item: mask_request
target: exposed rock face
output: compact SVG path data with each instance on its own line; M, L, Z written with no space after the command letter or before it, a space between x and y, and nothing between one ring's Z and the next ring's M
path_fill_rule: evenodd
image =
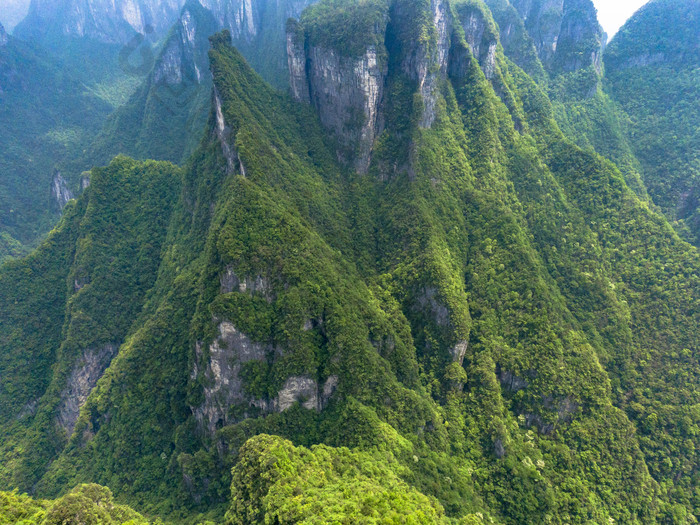
M504 387L513 392L517 392L524 389L530 385L526 379L522 378L511 372L507 371L500 371L498 374L499 379Z
M51 188L51 196L61 211L71 199L75 198L72 192L68 187L66 180L62 177L61 172L55 171L52 181Z
M234 40L239 39L250 39L257 35L260 29L261 14L264 8L262 1L250 0L200 0L201 4L213 13L218 23L219 27L229 30Z
M317 109L323 125L334 133L341 146L338 157L345 162L355 158L354 167L359 173L365 173L369 168L374 141L383 128L383 121L380 110L387 73L386 50L373 45L368 46L361 56L347 56L337 50L310 45L304 42L304 35L295 24L288 24L287 46L292 94L298 100L312 103ZM387 23L377 31L383 34Z
M197 20L189 7L185 7L175 27L175 37L169 39L154 69L153 76L155 84L165 83L172 86L180 84L185 76L190 80L198 84L202 82L202 72L198 64L197 55L197 49L198 41L197 37L198 27Z
M341 160L354 159L354 168L361 173L366 173L370 166L374 142L384 129L383 101L389 61L395 60L402 73L415 82L424 106L418 123L421 128L431 128L436 118L440 84L449 74L462 75L470 59L464 46L453 46L456 26L448 0L432 0L423 12L399 1L393 2L382 23L376 23L373 28L374 34L366 40L371 43L360 53L349 54L348 50L334 48L326 42L322 45L315 41L302 23L292 22L287 25L287 50L291 94L299 101L309 102L315 106L324 126L332 132L340 144L338 155ZM460 23L465 27L471 51L475 54L488 78L494 77L496 65L497 35L479 11L467 9ZM429 38L419 38L411 33L417 24L422 24ZM388 50L383 44L392 40L392 49Z
M382 126L379 111L387 70L387 64L380 60L375 46L370 46L363 56L355 58L342 57L336 51L313 47L309 52L309 76L310 94L312 102L317 108L323 124L334 133L349 150L348 159L356 158L355 167L358 172L365 173L369 167L373 143Z
M297 101L310 102L309 82L306 65L307 61L305 50L304 48L305 44L303 32L296 21L290 21L287 30L287 52L291 94Z
M562 20L558 40L558 52L555 58L555 66L565 72L573 72L593 65L600 74L602 63L602 56L605 44L605 37L597 19L597 14L594 6L590 0L565 0Z
M564 6L564 0L511 0L512 4L517 10L525 22L526 27L535 44L536 49L541 61L546 64L551 63L557 48Z
M465 38L473 56L477 59L487 79L491 80L494 76L496 64L496 53L498 42L497 36L492 32L482 11L470 6L466 6L458 11L458 14L460 23L464 30Z
M125 0L116 2L112 0L32 0L27 18L16 27L17 35L23 38L38 38L48 33L77 37L87 37L103 43L116 44L126 44L137 33L141 35L155 32L156 36L163 35L177 18L185 0Z
M433 20L437 34L435 47L423 45L419 46L419 52L422 57L418 58L414 72L418 74L418 80L424 104L424 112L419 125L425 129L431 127L436 117L436 107L438 95L438 81L446 76L452 29L451 19L449 15L450 8L447 0L431 0L431 5Z
M306 7L312 4L317 0L200 0L201 5L212 12L220 28L229 30L234 41L250 41L262 33L267 25L276 21L282 24L278 29L283 32L284 25L289 18L298 18Z
M452 18L447 0L431 0L429 13L425 13L433 23L435 31L435 38L428 40L414 38L402 44L407 48L402 59L401 68L408 77L417 82L424 107L422 116L419 123L420 127L425 128L431 127L435 119L439 84L440 80L446 76L450 52L452 32ZM400 26L405 25L411 26L416 24L416 20L402 18L401 13L403 6L395 5L392 12L392 22L395 18L401 32Z
M0 46L3 46L7 44L8 40L8 36L2 24L0 24Z
M289 376L277 395L272 399L255 398L246 393L241 375L244 364L255 361L269 363L275 354L275 350L272 346L254 342L245 334L241 332L230 322L223 321L218 324L219 337L209 345L205 368L201 369L196 364L192 376L204 380L204 401L199 407L193 408L194 415L202 427L212 434L219 428L250 416L252 411L258 414L262 414L285 411L298 402L307 410L319 410L328 403L338 384L338 376L328 377L321 392L315 379L307 376ZM196 347L197 363L204 361L204 347L199 342ZM236 413L231 412L232 407L236 409Z
M231 323L224 321L219 324L219 337L209 347L209 357L205 369L201 371L205 383L203 404L194 410L195 416L201 425L211 433L232 421L229 409L234 406L252 406L267 411L267 401L250 399L244 391L241 370L244 364L253 361L266 361L272 348L252 341ZM198 344L196 350L198 362L202 357L203 349L201 344ZM194 377L200 375L199 369L195 368Z
M247 293L251 295L260 295L270 302L274 299L271 285L268 279L260 275L253 277L247 276L242 279L236 275L231 266L228 266L220 278L221 289L221 293L231 293L235 291L242 293Z
M604 34L597 20L596 10L591 0L512 0L512 4L520 14L533 41L540 59L547 69L566 72L575 71L593 65L600 71L602 53L605 42Z
M73 368L68 379L67 385L61 393L61 400L58 408L57 423L65 430L68 436L72 433L78 418L80 409L85 403L90 393L97 384L117 352L118 346L114 344L108 344L98 349L89 348L85 349Z
M325 408L338 386L339 381L339 377L336 375L332 375L327 378L324 384L323 389L321 393L321 409Z
M214 106L216 121L216 133L221 145L223 154L227 164L227 172L231 173L235 172L236 167L239 163L237 154L229 142L230 130L225 121L220 94L219 94L215 87L213 96L214 98ZM245 169L241 162L240 166L242 175L245 176Z
M312 410L317 410L320 408L318 392L318 386L315 380L308 377L298 376L294 376L287 379L284 386L276 398L273 403L274 410L278 412L282 412L293 406L296 402L300 402L305 409Z

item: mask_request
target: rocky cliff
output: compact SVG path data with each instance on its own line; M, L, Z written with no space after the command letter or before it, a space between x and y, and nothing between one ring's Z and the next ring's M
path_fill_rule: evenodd
M512 12L508 9L503 0L487 0L501 29L503 43L507 54L513 54L518 63L531 71L531 66L526 50L532 41L538 56L545 68L554 73L578 71L592 65L599 71L602 64L602 52L605 45L606 37L598 22L595 8L591 0L511 0L510 4L516 9L529 35L523 36L518 29L518 22L513 19Z
M185 0L130 0L115 2L108 0L32 0L27 17L15 28L15 34L24 39L47 39L65 37L85 37L98 42L109 44L126 44L137 34L144 35L154 33L158 36L165 34L177 17Z
M352 164L360 172L366 172L369 167L373 143L383 127L380 110L387 72L386 51L382 45L370 45L358 56L349 56L339 50L312 43L307 44L303 36L299 38L299 28L291 24L288 30L288 43L290 82L292 93L297 100L313 103L319 113L322 123L338 137L342 145L338 155L346 162ZM377 32L369 40L374 41L386 32L387 16L373 27Z
M311 8L299 22L290 21L287 28L287 47L291 92L296 100L313 104L324 126L333 133L339 144L338 157L361 173L366 173L370 166L375 142L384 129L387 77L390 67L398 68L408 81L417 87L422 107L418 121L419 128L427 129L434 125L441 86L449 75L460 79L466 75L472 56L476 59L486 79L493 82L501 96L505 99L497 63L498 29L482 3L458 3L453 10L447 0L433 0L416 4L401 1L376 3L376 7L355 31L366 36L366 45L345 45L332 35L318 31L319 24L343 24L331 14ZM425 38L414 32L419 28Z
M8 36L2 24L0 24L0 46L3 46L7 44L8 40Z

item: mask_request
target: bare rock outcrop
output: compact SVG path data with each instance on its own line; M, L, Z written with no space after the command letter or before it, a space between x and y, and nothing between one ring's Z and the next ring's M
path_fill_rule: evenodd
M117 344L106 344L99 348L91 348L85 349L72 368L65 387L61 393L56 421L65 431L67 435L71 435L77 421L80 410L117 353L118 348Z

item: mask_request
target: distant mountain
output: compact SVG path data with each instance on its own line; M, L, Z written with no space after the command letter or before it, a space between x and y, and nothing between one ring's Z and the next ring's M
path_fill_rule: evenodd
M55 170L57 164L81 155L114 107L98 94L87 89L84 83L79 80L80 75L60 62L54 56L37 46L6 35L0 25L0 121L3 131L0 136L0 235L5 240L0 242L0 258L18 251L18 244L29 244L55 224L61 207L66 202L57 196L69 191L65 181Z
M700 2L696 0L654 0L642 8L631 18L614 38L605 54L607 90L630 116L629 133L630 141L643 169L644 181L654 202L659 205L689 240L700 246L700 125L700 53Z
M126 44L136 34L144 34L152 32L160 36L168 30L177 17L184 0L133 0L123 1L103 0L32 0L26 18L15 28L15 34L18 38L55 44L63 37L86 38L105 44Z
M2 10L0 10L0 23L3 24L10 33L18 23L26 16L30 2L30 0L4 0Z
M303 9L317 0L255 0L248 2L233 0L222 3L202 2L208 7L204 7L198 1L190 0L185 5L178 20L168 35L147 79L130 100L111 117L89 150L90 161L98 165L106 163L115 155L121 153L142 159L152 158L180 163L188 158L200 142L210 107L212 85L208 55L210 36L223 29L229 30L233 43L264 78L278 88L285 90L289 88L287 57L286 24L289 17L299 17Z

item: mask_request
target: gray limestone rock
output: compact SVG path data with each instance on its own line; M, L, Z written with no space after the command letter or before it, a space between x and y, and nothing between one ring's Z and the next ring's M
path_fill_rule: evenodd
M193 376L202 378L204 385L204 402L198 407L194 408L194 415L201 425L213 434L218 428L232 422L229 412L230 407L238 405L255 406L266 411L268 403L263 400L250 399L244 390L241 375L242 365L251 361L265 361L272 350L269 346L254 342L245 334L241 332L230 322L224 321L218 325L219 337L208 346L208 355L204 369L200 370L196 365ZM204 349L202 344L198 342L196 350L198 362L204 359Z
M71 371L67 383L60 396L60 402L58 407L57 422L65 431L67 435L71 435L77 421L80 410L115 356L119 347L115 344L107 344L97 349L89 348L84 350Z
M137 34L145 35L153 33L155 37L163 36L177 18L185 0L32 0L26 19L17 26L16 33L22 38L36 38L49 34L76 37L86 37L103 43L114 44L126 44Z
M353 166L359 173L366 173L369 168L374 141L384 128L381 107L387 73L386 51L383 46L369 45L360 56L349 56L335 49L310 45L303 30L296 21L287 24L287 50L291 92L296 100L312 103L316 107L323 125L333 133L340 145L338 157L347 164L353 161ZM381 35L386 29L386 22L376 29Z
M494 76L496 64L496 52L498 43L498 39L496 35L492 33L482 11L472 7L467 7L459 10L459 20L465 34L465 38L473 56L478 60L479 64L487 79L491 80Z
M292 376L287 379L284 385L273 402L273 407L276 412L283 412L298 402L305 408L309 410L320 410L317 382L309 377L299 376Z
M59 171L55 171L52 179L51 188L51 196L58 207L62 210L70 200L74 199L74 194L69 188L66 180L64 179Z

